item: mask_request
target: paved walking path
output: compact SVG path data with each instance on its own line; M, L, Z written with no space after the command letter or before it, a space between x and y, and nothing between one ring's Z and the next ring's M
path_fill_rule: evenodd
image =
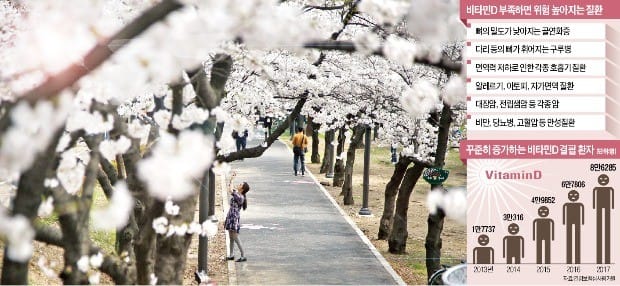
M344 218L340 210L327 196L310 175L294 177L292 167L293 155L284 143L278 141L259 158L234 163L232 167L238 171L236 183L247 181L252 188L248 195L248 210L241 213L242 227L240 237L248 262L230 262L231 274L231 282L241 285L252 284L316 284L381 285L396 284L403 282L387 264L384 259L359 236L359 232ZM248 142L248 146L259 145L259 141ZM239 251L235 246L235 255L239 257Z

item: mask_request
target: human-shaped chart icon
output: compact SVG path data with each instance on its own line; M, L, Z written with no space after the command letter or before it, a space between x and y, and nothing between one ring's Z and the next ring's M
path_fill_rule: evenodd
M584 205L578 201L579 199L579 192L572 190L568 194L568 198L570 202L563 204L563 215L562 222L566 227L566 264L581 264L581 227L585 222L585 216Z
M478 237L478 242L481 247L475 247L473 251L473 264L494 264L494 251L492 247L487 246L490 241L489 236L483 234Z
M503 255L506 259L506 264L521 264L521 258L524 258L524 239L522 236L518 236L519 230L519 225L515 223L511 223L508 227L508 231L510 235L505 236L503 239Z
M617 160L574 160L574 169L569 168L567 160L509 160L502 166L498 160L468 162L468 172L475 174L467 177L473 181L467 192L468 205L467 218L468 234L467 262L472 266L467 269L467 283L473 285L505 285L509 284L530 285L620 285L618 281L620 249L620 213L616 209L620 198L616 195L616 182L620 182L620 151ZM489 170L541 170L543 176L539 179L500 180L487 176Z
M610 209L614 209L614 188L606 186L610 183L609 177L605 174L601 174L598 178L598 182L600 186L593 188L593 207L596 211L596 231L597 235L596 242L597 263L600 264L604 263L606 264L610 264Z
M554 236L554 221L546 216L550 215L549 214L549 208L545 206L538 207L538 214L540 218L534 219L533 224L533 239L536 243L536 257L537 264L549 264L551 255L551 241L555 239Z

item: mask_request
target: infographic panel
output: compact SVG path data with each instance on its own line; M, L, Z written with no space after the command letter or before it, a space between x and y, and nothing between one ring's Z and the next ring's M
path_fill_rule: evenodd
M468 202L471 206L468 211L468 284L561 284L570 282L578 284L598 284L603 283L618 284L616 274L618 270L616 264L620 250L616 242L620 239L619 219L617 214L618 196L616 189L620 189L620 182L617 169L620 165L620 160L508 159L499 160L484 159L468 161Z
M620 19L620 1L608 0L551 1L535 0L514 1L506 0L461 0L461 17L467 28L467 40L463 59L467 77L467 140L461 142L460 154L468 169L468 235L467 280L469 284L619 284L617 262L620 255L620 216L616 208L618 202L616 189L620 188L620 177L617 169L620 163Z

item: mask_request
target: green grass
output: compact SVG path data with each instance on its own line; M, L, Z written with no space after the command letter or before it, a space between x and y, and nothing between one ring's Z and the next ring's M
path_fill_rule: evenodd
M444 169L450 170L450 174L447 180L444 184L447 188L448 187L466 186L467 172L466 167L460 159L459 152L459 148L450 148L446 157Z
M445 183L446 187L464 186L466 182L466 167L460 159L458 148L450 148L447 153L444 168L450 171L448 179ZM373 146L371 149L371 165L381 165L388 166L392 165L391 160L391 151L389 147L381 147ZM362 161L363 159L363 151L359 154ZM465 176L456 176L460 174Z
M114 253L115 249L116 233L115 231L106 231L96 230L92 227L91 223L89 231L90 232L91 240L103 250L107 253ZM97 184L94 191L93 196L93 209L97 208L101 208L106 206L108 202L102 189L99 184Z
M379 147L373 146L371 149L371 164L392 165L391 160L391 151L389 147Z
M115 231L105 231L95 230L90 223L89 233L92 241L107 253L114 253L115 249ZM104 193L99 184L97 184L94 191L93 196L93 204L92 209L102 208L107 205L107 200ZM51 216L44 218L38 218L36 222L46 226L51 226L58 225L58 216L55 212Z
M419 259L414 259L416 260L408 260L406 263L407 267L412 270L412 272L415 276L420 277L425 277L427 273L426 272L426 266L425 261L421 263Z
M50 226L53 225L58 222L58 217L56 213L51 213L53 214L48 217L44 218L38 218L37 221L39 223L46 226Z
M425 278L427 274L426 266L425 253L425 249L423 244L416 243L416 242L409 239L407 246L407 255L403 255L385 254L391 256L391 258L398 261L402 265L406 267L410 272L411 276L416 277L416 284L426 284Z

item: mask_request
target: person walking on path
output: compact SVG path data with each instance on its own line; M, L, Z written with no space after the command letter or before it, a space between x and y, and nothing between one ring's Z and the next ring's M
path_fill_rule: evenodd
M228 187L231 196L230 199L230 205L224 224L225 229L228 231L230 240L229 243L229 255L226 260L234 260L234 244L236 243L241 255L239 259L235 262L242 262L247 261L239 238L240 226L240 215L241 209L245 210L247 207L247 202L246 195L250 188L246 181L238 185L236 189L232 188L232 182L237 173L232 172Z
M303 127L297 127L297 133L293 136L292 140L294 157L294 172L296 177L298 173L298 165L300 162L300 167L301 175L304 176L305 174L305 166L304 162L305 158L305 153L307 149L308 141L307 136L303 132Z
M243 135L240 135L239 132L235 131L233 131L232 136L235 140L237 152L241 150L242 150L246 149L247 139L249 135L249 133L247 129L246 129L243 131Z

